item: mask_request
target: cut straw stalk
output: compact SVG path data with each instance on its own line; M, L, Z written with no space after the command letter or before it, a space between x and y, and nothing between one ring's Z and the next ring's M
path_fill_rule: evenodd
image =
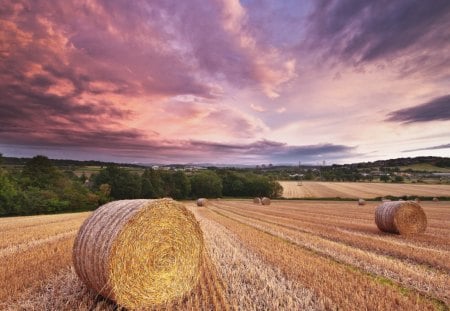
M131 309L148 307L162 304L183 296L195 286L199 278L203 245L203 237L198 223L192 214L182 205L170 199L158 200L125 200L111 202L100 207L82 225L76 238L73 249L73 258L75 270L80 279L89 287L101 295L114 301L119 305Z
M381 231L393 233L406 234L424 233L427 226L427 219L424 211L418 203L411 201L394 201L390 202L384 202L375 209L375 221L377 226Z

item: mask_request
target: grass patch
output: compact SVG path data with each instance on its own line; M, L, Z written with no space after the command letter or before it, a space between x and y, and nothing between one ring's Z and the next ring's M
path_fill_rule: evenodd
M438 167L429 163L420 163L418 164L414 164L405 166L401 166L400 169L401 171L405 171L409 170L416 171L431 172L450 173L450 168L448 168Z

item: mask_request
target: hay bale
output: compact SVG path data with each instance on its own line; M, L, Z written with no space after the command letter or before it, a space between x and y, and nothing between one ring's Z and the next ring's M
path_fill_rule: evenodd
M439 202L439 199L436 197L435 197L431 200L434 202Z
M207 206L208 204L208 200L205 198L200 198L198 199L197 200L197 206L201 207L202 206Z
M261 204L261 199L262 198L256 197L253 199L253 203L257 204Z
M193 215L181 204L170 199L158 200L125 200L110 202L98 208L82 225L76 237L73 248L73 261L76 273L85 284L99 294L114 301L120 306L130 309L138 309L162 304L183 296L196 286L199 278L203 248L203 236L198 223Z
M358 205L361 206L365 205L366 203L367 202L363 199L361 197L358 201Z
M380 200L383 202L389 202L392 200L383 198Z
M268 198L267 197L263 197L261 200L262 205L269 205L271 204L271 200Z
M385 202L378 206L375 211L375 221L377 226L381 231L393 233L406 234L422 233L425 232L427 225L427 219L424 211L418 203L411 201L402 202L398 201L391 202Z
M417 203L420 203L420 199L419 198L415 198L415 200L413 200Z

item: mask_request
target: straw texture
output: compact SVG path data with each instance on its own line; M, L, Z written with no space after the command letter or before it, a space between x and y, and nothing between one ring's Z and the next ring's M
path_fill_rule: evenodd
M197 206L201 207L202 206L207 206L208 204L208 200L204 198L199 198L197 201Z
M262 205L269 205L271 204L271 200L268 198L267 197L263 197L261 200Z
M256 197L253 199L253 203L257 204L261 204L261 199L262 198Z
M158 200L124 200L107 203L96 210L82 225L75 240L73 251L73 259L75 270L80 279L89 287L101 295L114 301L119 305L131 309L142 308L162 304L182 296L190 291L198 282L203 246L203 237L198 223L192 214L182 205L170 199Z
M425 213L419 204L412 201L397 202L394 201L390 202L385 202L378 206L375 211L375 221L377 226L381 231L402 234L412 234L425 232L427 225L427 219Z
M358 201L358 205L362 206L366 204L366 201L364 199L360 198Z

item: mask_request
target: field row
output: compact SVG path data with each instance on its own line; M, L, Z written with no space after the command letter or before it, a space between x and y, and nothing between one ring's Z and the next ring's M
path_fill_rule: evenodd
M363 198L367 199L391 195L394 196L422 196L431 197L450 196L450 185L409 184L378 183L358 182L317 182L305 181L301 182L293 181L279 181L283 188L283 197L288 198L334 198L338 197L345 198Z
M370 310L447 310L450 302L450 263L450 208L448 204L426 202L423 206L428 217L428 229L425 235L409 237L380 233L373 222L374 202L361 207L352 202L296 201L273 201L270 206L261 206L242 200L219 200L205 207L197 207L191 202L186 203L187 208L194 213L203 231L206 246L199 285L184 298L155 309L174 310ZM76 277L71 264L71 249L76 230L89 213L11 218L7 221L0 219L0 232L7 233L0 238L0 274L6 276L0 280L0 309L13 310L115 310L115 305L87 289Z

